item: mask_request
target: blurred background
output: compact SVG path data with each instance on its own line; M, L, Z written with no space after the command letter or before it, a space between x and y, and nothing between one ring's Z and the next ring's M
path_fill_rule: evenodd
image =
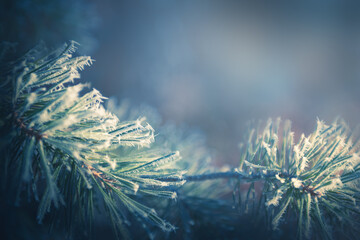
M341 116L353 127L360 122L360 3L355 1L299 1L295 3L288 1L205 1L183 0L179 1L161 0L152 1L90 0L75 0L53 1L34 0L12 1L1 1L0 14L0 28L1 40L18 42L18 51L28 49L43 39L50 48L72 38L81 43L80 52L92 56L96 61L93 66L82 72L82 79L90 82L106 96L113 96L120 100L126 99L135 107L146 104L158 110L164 120L186 125L202 131L207 138L209 147L217 151L218 163L235 163L239 155L237 146L246 131L246 124L249 120L279 117L293 121L293 129L297 135L301 132L309 133L315 126L316 118L331 122L336 116Z

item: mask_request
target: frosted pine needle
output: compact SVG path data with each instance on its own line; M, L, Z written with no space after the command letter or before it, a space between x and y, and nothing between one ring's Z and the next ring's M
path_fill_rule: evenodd
M127 221L123 212L127 210L164 230L174 230L173 226L158 216L155 210L144 205L135 200L134 195L150 195L175 199L175 187L182 185L184 181L163 182L160 178L171 173L181 172L169 165L181 158L179 152L157 153L148 156L141 148L148 148L154 141L154 129L142 118L132 121L121 121L113 114L105 109L102 104L105 99L97 89L90 89L88 84L74 83L74 80L80 77L79 71L92 64L93 60L86 56L74 56L77 44L73 41L50 53L45 52L41 46L31 50L12 65L6 77L10 80L1 96L3 103L1 109L2 122L9 119L9 149L17 155L7 154L6 166L2 168L7 173L15 172L19 175L3 175L19 188L17 192L21 192L24 186L31 186L41 198L38 211L38 221L41 222L47 212L52 212L52 206L59 207L61 203L68 209L72 209L85 219L93 214L87 210L93 209L93 200L100 199L116 228L123 236L127 236L123 223ZM134 148L134 151L119 151L128 148ZM43 186L42 182L46 182L46 190ZM21 196L17 193L17 203ZM136 150L140 153L135 158ZM84 201L78 199L89 199Z
M322 121L318 120L315 131L308 136L302 135L297 143L293 142L293 133L290 128L290 122L286 121L280 129L279 121L273 123L270 119L263 130L251 130L249 140L241 159L245 159L241 162L242 173L251 176L263 175L265 180L262 194L268 199L265 203L273 218L272 226L275 230L280 224L285 212L295 210L299 217L298 230L300 238L320 235L325 238L347 231L355 231L360 222L353 219L359 219L358 203L360 199L358 184L360 167L359 156L359 146L344 121L338 120L328 126ZM338 222L342 229L327 227L329 217L333 222ZM309 228L313 225L319 228L313 228L312 236ZM282 140L278 141L279 132L282 132Z

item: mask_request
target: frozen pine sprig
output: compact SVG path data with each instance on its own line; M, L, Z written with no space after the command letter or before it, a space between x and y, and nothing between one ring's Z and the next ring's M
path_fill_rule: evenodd
M176 148L181 151L182 160L175 163L176 167L185 170L163 176L158 176L161 180L170 182L177 180L185 181L192 176L201 176L219 171L227 171L227 167L216 167L212 158L214 154L206 145L205 137L201 133L182 125L178 126L163 120L157 110L145 104L138 106L131 106L129 101L121 101L118 105L115 98L111 98L107 103L108 109L117 114L120 119L133 119L142 114L147 115L147 119L157 130L157 136L156 141L153 145L153 149L157 148L159 152L167 149L173 152ZM165 235L167 239L179 238L186 239L196 238L195 232L198 227L211 219L211 224L228 228L228 223L233 222L233 217L225 216L215 217L218 213L225 209L223 200L225 195L229 193L232 186L222 179L210 181L189 181L176 191L177 202L169 202L169 200L161 201L156 201L161 207L163 213L172 222L176 222L177 231ZM161 232L155 232L155 238L163 238L164 234ZM218 209L213 212L209 211L209 208ZM225 223L223 219L229 219ZM231 209L230 204L227 208Z
M80 76L79 72L94 61L88 56L73 56L78 43L71 41L60 48L48 53L42 45L37 46L22 57L13 62L1 79L2 88L1 95L2 104L1 111L2 132L8 133L1 141L6 142L6 148L2 148L2 152L6 152L6 160L2 164L3 183L10 181L11 189L15 189L16 201L20 205L23 192L26 188L29 196L39 200L38 221L42 221L45 215L53 210L52 206L59 207L65 204L65 212L57 211L58 216L72 215L75 219L82 215L84 220L93 215L94 202L99 196L112 221L123 236L128 236L123 224L127 221L125 211L131 212L167 231L174 227L159 217L155 210L140 203L131 196L142 194L171 198L176 197L175 188L185 182L181 180L170 182L161 181L161 177L178 174L178 170L169 165L181 158L178 152L161 153L150 150L148 154L143 148L149 147L154 140L154 129L142 118L132 121L121 121L113 114L105 109L102 104L104 98L97 89L89 89L89 84L73 83ZM127 151L131 147L133 151Z
M360 198L358 184L360 166L359 145L354 135L342 120L337 120L330 125L318 120L315 131L308 136L302 134L296 143L294 139L294 134L291 130L290 120L282 124L279 118L275 121L269 120L264 127L251 130L248 141L243 147L239 171L244 174L262 176L262 190L260 200L266 206L262 210L270 221L272 229L278 229L283 218L292 216L296 218L297 224L298 238L313 238L330 239L346 235L351 238L357 238L355 234L359 226L359 204ZM249 194L245 200L249 202Z

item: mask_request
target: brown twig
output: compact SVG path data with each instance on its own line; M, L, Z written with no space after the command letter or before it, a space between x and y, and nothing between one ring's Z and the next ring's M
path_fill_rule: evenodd
M23 118L18 118L18 114L15 112L13 117L15 126L19 128L24 134L30 137L36 137L34 138L38 141L42 139L42 138L46 138L46 135L39 132L40 131L35 130L32 128L28 128L22 119Z

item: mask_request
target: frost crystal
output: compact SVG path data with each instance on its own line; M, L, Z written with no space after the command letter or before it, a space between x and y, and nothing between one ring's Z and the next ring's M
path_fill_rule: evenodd
M266 202L266 204L268 207L272 205L277 206L282 197L283 191L282 189L278 189L276 192L275 196L270 200Z
M291 181L294 187L296 188L300 188L302 185L302 181L296 178L292 178Z
M280 177L280 174L276 174L275 178L276 176L276 180L277 178L281 183L285 183L285 179Z

